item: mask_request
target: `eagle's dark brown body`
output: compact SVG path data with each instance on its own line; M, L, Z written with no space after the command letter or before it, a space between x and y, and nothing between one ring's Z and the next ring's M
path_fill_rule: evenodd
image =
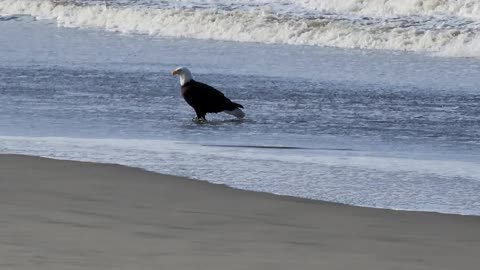
M229 99L222 93L216 89L206 84L192 80L184 84L181 88L182 95L186 101L195 111L198 119L205 118L206 113L217 113L225 111L232 111L238 108L243 108L243 106L237 103L233 102Z

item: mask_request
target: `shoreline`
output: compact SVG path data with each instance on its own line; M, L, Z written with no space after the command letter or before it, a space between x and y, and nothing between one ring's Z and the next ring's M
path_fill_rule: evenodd
M473 269L480 264L480 217L424 212L413 212L359 207L320 201L234 189L227 186L179 177L164 175L119 165L59 160L28 156L0 154L0 262L3 269L142 269L243 269Z
M27 154L5 153L0 153L0 158L3 156L16 156L30 158L36 158L57 161L62 161L75 162L89 164L94 164L110 166L117 166L142 171L142 172L155 174L161 177L170 177L177 178L189 181L197 181L209 185L222 186L228 189L244 192L251 192L261 194L268 196L273 196L296 201L303 201L311 203L328 204L347 207L351 207L363 209L383 210L387 211L398 212L419 213L454 216L472 217L476 217L480 218L480 215L453 213L438 212L425 210L411 210L364 206L323 200L289 195L277 194L268 192L245 189L234 187L227 184L210 182L209 180L193 178L184 176L162 173L150 170L144 168L121 164L107 162L85 161L71 159L55 158L56 157L39 156Z
M96 164L110 166L118 166L140 171L156 174L160 176L167 177L181 178L188 181L198 181L209 185L224 186L225 188L239 191L250 192L271 196L281 197L295 201L298 200L312 203L327 204L349 207L369 209L382 210L397 212L425 213L429 214L450 215L455 216L476 217L480 218L480 215L467 214L438 212L425 210L413 210L397 209L377 207L365 206L336 202L322 200L303 197L300 197L289 195L278 194L260 191L245 189L234 187L227 184L210 182L209 180L193 178L189 177L158 172L139 167L121 164L106 162L88 161L84 161L71 159L67 159L43 156L39 156L27 154L0 153L0 157L5 156L18 156L22 157L46 159L56 161L63 161L76 162L90 164Z

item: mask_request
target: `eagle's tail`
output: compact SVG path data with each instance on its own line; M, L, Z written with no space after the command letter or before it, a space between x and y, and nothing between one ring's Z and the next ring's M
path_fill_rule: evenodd
M245 113L239 108L237 108L233 110L225 110L224 112L228 114L230 114L238 118L243 118L245 117Z
M244 108L242 105L234 102L231 103L237 108Z

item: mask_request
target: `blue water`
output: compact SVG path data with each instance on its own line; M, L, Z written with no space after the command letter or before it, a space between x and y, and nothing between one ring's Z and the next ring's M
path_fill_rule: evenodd
M73 29L58 27L54 20L35 20L27 15L3 16L0 23L0 152L29 154L58 158L119 163L165 173L191 177L240 188L372 207L480 215L480 62L477 58L443 57L428 54L382 50L367 50L177 38L105 32L100 29ZM247 118L240 122L225 114L207 115L208 124L197 124L190 121L194 113L181 98L178 80L168 74L176 66L189 66L197 80L213 85L235 101L244 105Z

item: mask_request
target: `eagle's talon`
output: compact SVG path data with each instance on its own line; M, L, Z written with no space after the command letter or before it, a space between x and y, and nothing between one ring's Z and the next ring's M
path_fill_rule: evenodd
M207 121L204 117L200 117L200 118L196 116L192 118L192 121L198 123L206 123Z

